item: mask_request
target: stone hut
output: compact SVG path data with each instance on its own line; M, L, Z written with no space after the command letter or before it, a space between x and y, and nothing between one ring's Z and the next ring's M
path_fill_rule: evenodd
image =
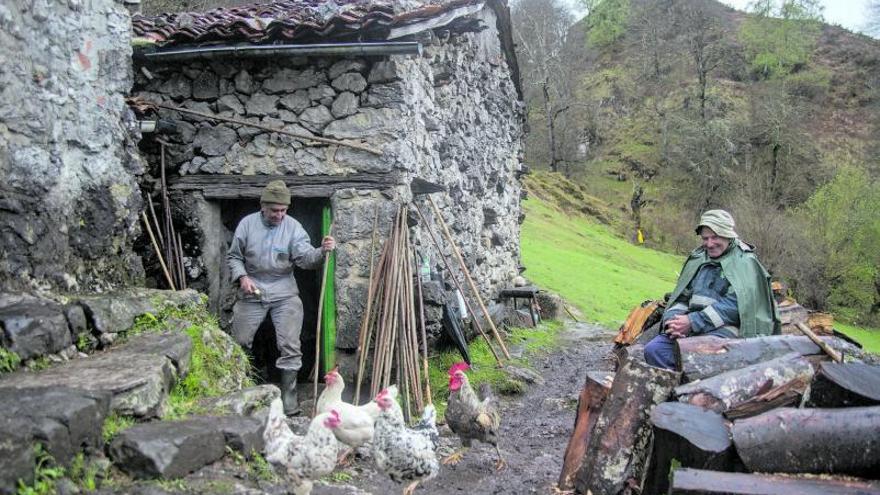
M431 217L424 199L412 193L413 180L444 188L433 195L484 297L491 299L518 274L523 118L521 92L507 5L500 0L458 0L434 4L375 1L285 0L206 12L133 17L136 96L144 118L172 124L175 130L142 138L141 151L149 163L149 182L160 182L160 166L164 163L172 219L182 235L188 285L208 293L212 308L227 325L235 293L226 273L225 252L238 219L258 209L259 192L269 180L284 179L294 196L290 214L306 227L315 246L332 218L332 232L339 243L332 280L335 286L335 358L345 370L355 349L366 299L373 220L377 214L379 240L387 237L397 207L415 202ZM444 267L425 230L438 225L423 226L410 214L410 231L415 247L433 273L435 287L427 287L429 334L440 335L441 304L449 292L442 282ZM297 274L307 314L302 338L313 333L319 277L312 272ZM276 132L278 128L293 134L345 142L323 142Z

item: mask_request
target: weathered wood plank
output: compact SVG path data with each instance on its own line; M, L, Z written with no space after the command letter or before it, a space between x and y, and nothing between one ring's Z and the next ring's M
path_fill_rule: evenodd
M880 472L880 406L828 409L807 409L779 408L754 417L735 421L731 429L733 441L737 451L747 469L751 471L789 473L824 473L874 477Z
M811 386L810 400L807 404L811 407L848 407L880 405L880 367L857 362L847 363L836 363L826 362L821 364Z
M672 459L676 459L683 467L719 470L734 470L739 462L729 436L730 422L724 419L720 414L689 404L677 402L665 402L655 407L650 416L654 434L652 453L643 493L648 494L666 494L669 488L669 475Z
M863 495L880 493L880 483L866 480L821 478L817 477L799 477L759 474L731 473L693 469L675 469L674 474L672 493L676 495L716 494L725 495Z
M584 463L576 474L575 487L581 493L588 493L614 495L638 491L641 487L652 438L652 431L648 417L652 408L667 399L680 379L680 373L650 366L639 360L629 358L615 375L611 389L597 421L588 445Z
M789 405L802 397L813 377L814 370L810 363L798 353L790 353L778 358L722 373L705 379L676 387L674 393L678 401L696 405L720 413L725 413L746 403L752 401L749 409L754 415L781 405ZM753 401L760 396L764 397L763 409L761 401Z
M381 189L400 184L402 178L396 173L359 173L343 176L324 175L306 176L280 175L231 175L205 174L187 175L169 178L169 189L181 191L200 191L206 199L251 199L258 198L266 184L273 180L283 180L290 190L292 195L298 197L328 197L338 190L351 188L360 189Z
M605 400L610 390L614 374L608 371L589 371L585 383L579 397L574 429L565 452L562 470L558 482L558 489L563 490L571 490L574 485L574 476L585 461L584 457L591 434Z
M741 368L778 357L793 352L806 356L823 354L820 348L805 336L779 335L744 339L728 339L711 336L699 336L676 340L675 350L677 367L683 372L683 381L688 382L707 378L728 371ZM834 349L848 355L860 355L860 350L852 344L835 337L820 337Z

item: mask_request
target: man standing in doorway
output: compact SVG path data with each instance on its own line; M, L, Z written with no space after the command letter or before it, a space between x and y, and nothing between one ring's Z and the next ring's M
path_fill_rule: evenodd
M268 313L275 327L277 345L280 356L275 363L281 374L281 391L285 415L294 415L300 413L297 396L297 374L302 365L300 334L303 320L303 307L293 272L295 266L305 269L315 269L321 264L323 253L335 250L335 240L330 236L324 237L320 248L314 248L307 233L298 221L287 215L291 196L284 182L276 179L266 186L260 198L261 210L245 217L239 222L227 255L232 280L237 282L240 288L239 297L233 308L233 336L242 347L250 352L257 330Z

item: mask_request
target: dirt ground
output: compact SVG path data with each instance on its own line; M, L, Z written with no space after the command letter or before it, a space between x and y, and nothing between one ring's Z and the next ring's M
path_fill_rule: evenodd
M502 416L501 447L508 465L503 471L495 472L496 453L491 446L476 443L459 464L452 466L442 466L439 475L418 488L415 493L420 495L466 493L471 494L552 494L561 469L562 459L574 422L578 395L587 371L613 369L609 354L613 333L601 327L573 322L562 333L563 347L550 354L535 356L531 361L544 380L544 384L532 384L522 396L502 398ZM376 471L370 459L362 457L334 477L339 483L316 485L312 493L318 495L389 494L401 492L403 487L394 483L382 473ZM440 428L442 437L439 455L444 456L460 447L460 442L446 426Z

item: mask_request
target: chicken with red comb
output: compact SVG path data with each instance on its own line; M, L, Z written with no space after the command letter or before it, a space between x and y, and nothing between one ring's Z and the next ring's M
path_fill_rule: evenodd
M465 373L470 367L465 363L456 363L449 369L449 389L450 393L445 414L446 423L450 428L462 440L462 448L444 459L443 464L454 464L460 461L465 453L470 449L472 440L477 440L494 446L498 456L495 469L501 470L506 464L498 444L498 435L501 418L498 400L494 397L488 384L483 384L480 389L480 397L474 392Z

